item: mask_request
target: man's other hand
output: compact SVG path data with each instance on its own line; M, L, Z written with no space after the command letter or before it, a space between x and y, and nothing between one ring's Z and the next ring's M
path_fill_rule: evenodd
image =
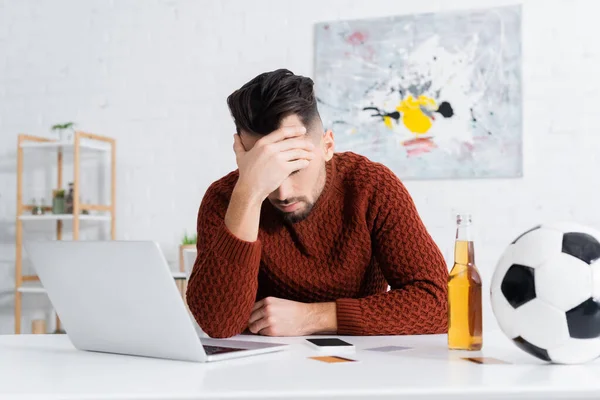
M303 303L272 297L268 297L255 303L249 321L249 330L253 333L268 336L305 336L317 333L333 333L337 330L336 309L335 303Z

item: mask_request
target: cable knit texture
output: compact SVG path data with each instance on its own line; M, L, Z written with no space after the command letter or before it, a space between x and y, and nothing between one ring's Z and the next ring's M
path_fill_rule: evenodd
M198 256L189 280L187 299L189 307L199 325L211 337L230 337L246 331L253 304L258 300L270 296L308 303L336 301L338 330L339 335L385 335L447 333L447 286L448 270L442 255L421 221L411 197L397 176L385 166L353 153L336 153L326 166L327 173L325 186L310 215L299 223L285 223L267 199L262 206L258 241L246 242L233 235L223 223L232 192L238 178L238 172L234 171L211 185L203 198L198 215Z

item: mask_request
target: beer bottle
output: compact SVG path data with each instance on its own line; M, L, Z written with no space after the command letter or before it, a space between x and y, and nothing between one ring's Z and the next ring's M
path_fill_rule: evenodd
M455 350L479 350L482 346L482 285L480 275L475 264L474 246L471 228L472 223L470 215L458 215L455 243L454 264L449 274L448 291L448 313L449 318L448 337L448 348Z

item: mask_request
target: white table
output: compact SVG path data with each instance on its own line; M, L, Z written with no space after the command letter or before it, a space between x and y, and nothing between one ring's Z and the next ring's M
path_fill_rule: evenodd
M328 364L306 358L319 353L305 344L302 338L276 339L293 345L288 351L278 353L204 364L76 351L65 335L0 335L0 399L192 399L241 398L264 399L282 398L289 399L474 399L527 398L552 399L600 398L600 361L584 365L566 366L545 364L519 350L499 333L485 335L483 352L451 352L446 349L446 336L343 337L357 346L357 353L346 355L360 361L354 363ZM465 355L484 355L511 361L510 365L479 365L460 359ZM386 353L363 350L388 345L409 346L413 349ZM274 340L253 336L243 336L244 340Z

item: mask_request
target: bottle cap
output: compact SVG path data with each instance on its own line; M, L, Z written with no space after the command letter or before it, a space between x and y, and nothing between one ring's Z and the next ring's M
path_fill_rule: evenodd
M471 224L472 222L472 218L470 214L458 214L456 218L457 224Z

